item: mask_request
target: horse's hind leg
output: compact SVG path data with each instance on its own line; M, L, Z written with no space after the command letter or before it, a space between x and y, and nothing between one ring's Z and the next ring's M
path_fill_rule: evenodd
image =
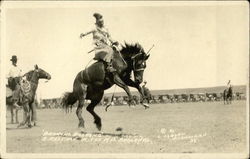
M16 119L16 123L19 123L18 116L18 111L20 110L16 109L15 113Z
M104 91L100 91L102 92L96 92L93 96L91 100L91 103L86 107L88 108L86 108L88 112L89 112L93 115L94 119L94 123L95 123L98 130L100 131L102 127L101 119L94 111L95 106L100 102L103 96Z
M95 106L101 101L93 100L91 100L91 103L86 107L88 108L86 108L88 112L89 112L93 115L94 119L94 123L95 123L98 130L101 130L102 125L101 120L101 119L94 111Z
M11 123L14 124L14 111L13 106L10 107L11 117Z
M77 118L78 116L79 122L78 127L80 128L84 128L84 120L82 116L82 108L84 104L84 99L82 96L78 101L78 106L76 112Z
M27 106L25 105L23 105L23 121L16 127L19 127L24 126L27 122Z

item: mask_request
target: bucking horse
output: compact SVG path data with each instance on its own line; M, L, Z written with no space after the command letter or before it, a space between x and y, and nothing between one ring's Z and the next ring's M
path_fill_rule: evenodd
M105 90L111 87L115 84L124 89L127 94L129 99L128 104L130 105L135 103L132 96L128 86L136 88L140 92L141 98L140 102L145 108L149 108L147 104L143 103L144 95L140 84L143 80L143 74L146 67L146 62L150 55L150 54L144 52L144 50L139 43L133 44L129 44L125 43L122 47L120 51L116 50L113 56L112 65L116 70L115 74L109 73L105 69L106 67L103 61L98 61L81 71L76 75L73 85L73 92L66 92L62 100L63 108L67 109L69 107L78 101L78 105L77 107L76 114L79 120L78 128L84 128L84 120L81 114L85 99L89 99L91 102L86 108L89 113L91 113L94 118L94 122L98 130L101 130L102 126L101 118L98 116L94 110L95 106L100 102L104 94L104 90ZM134 82L131 78L131 75L132 71L134 75ZM116 78L113 77L116 76Z

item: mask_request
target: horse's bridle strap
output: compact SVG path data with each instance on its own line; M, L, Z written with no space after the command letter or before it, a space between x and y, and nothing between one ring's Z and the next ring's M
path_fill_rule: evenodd
M133 70L136 72L145 70L145 68L142 68L138 69Z

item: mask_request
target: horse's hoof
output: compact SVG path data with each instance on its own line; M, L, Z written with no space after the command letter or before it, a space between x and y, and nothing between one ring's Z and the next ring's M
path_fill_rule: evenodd
M83 127L78 127L80 132L85 133L86 131L87 130Z
M23 126L23 124L20 124L16 127L19 128Z
M80 122L79 121L78 128L84 128L84 123Z
M102 127L102 125L101 120L99 121L94 121L94 124L96 124L97 129L100 131Z
M30 124L29 123L28 128L32 128L32 125Z
M144 106L145 110L146 109L150 108L148 104L144 103L141 104Z
M100 125L96 125L96 126L99 132L100 131L101 131L102 126Z
M128 101L128 105L131 106L136 106L136 104L135 100L132 99Z

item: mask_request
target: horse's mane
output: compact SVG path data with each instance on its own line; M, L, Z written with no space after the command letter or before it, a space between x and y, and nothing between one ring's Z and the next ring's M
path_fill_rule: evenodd
M138 43L133 44L129 44L125 42L125 43L126 44L122 45L122 49L120 51L124 58L128 58L133 56L141 52L144 52L144 50L140 44Z
M26 77L28 81L30 81L32 77L34 70L32 70L26 73L25 74Z

